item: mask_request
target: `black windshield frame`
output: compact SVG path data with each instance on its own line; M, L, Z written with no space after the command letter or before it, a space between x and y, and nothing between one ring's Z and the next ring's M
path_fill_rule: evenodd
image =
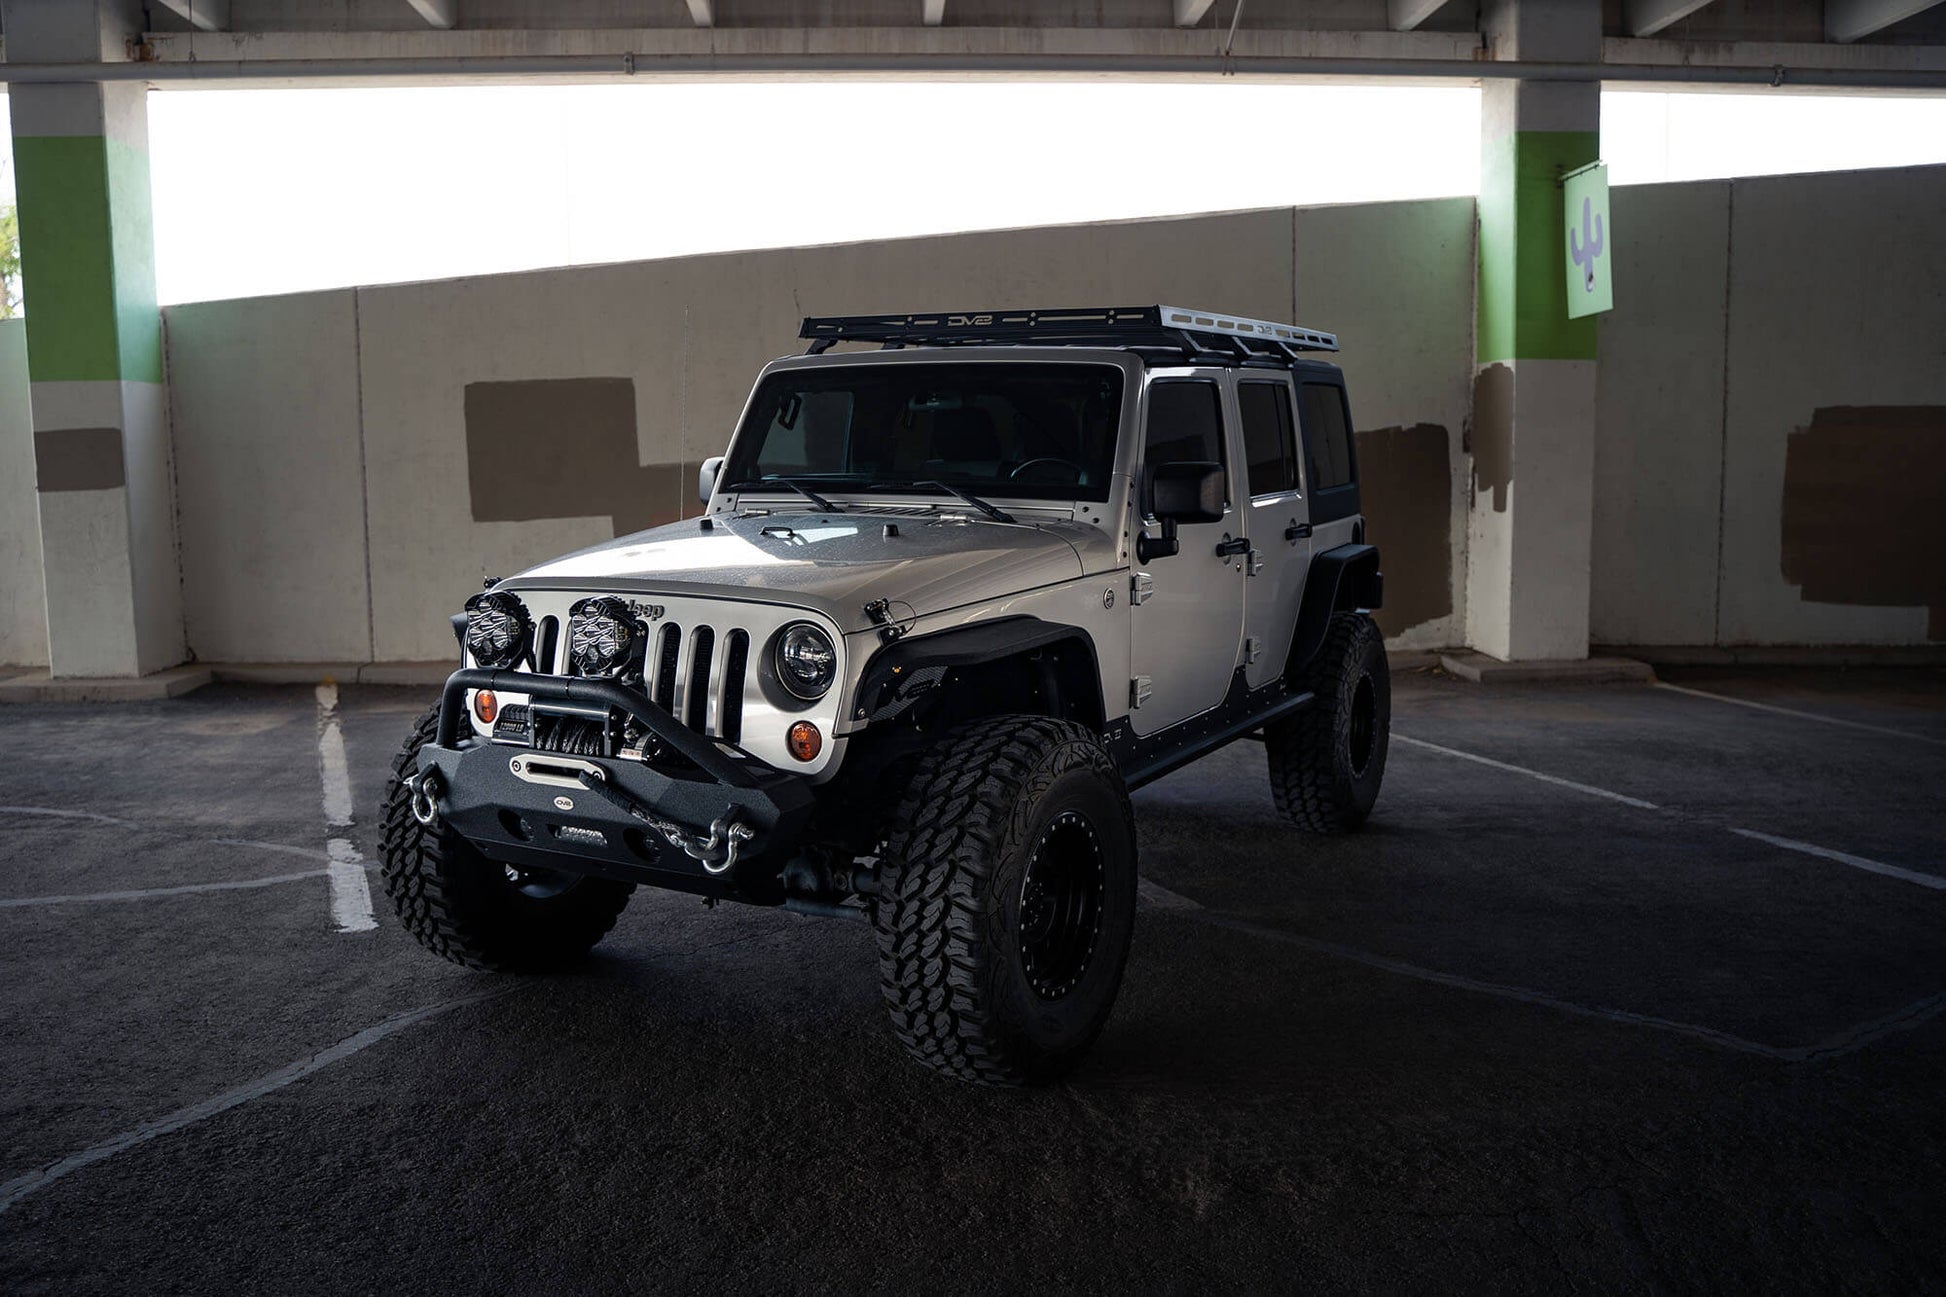
M947 494L929 483L946 483L983 499L1107 502L1111 492L1127 379L1121 367L1096 361L940 361L791 368L773 372L758 383L720 478L731 491L792 493L786 478L825 495L855 493Z

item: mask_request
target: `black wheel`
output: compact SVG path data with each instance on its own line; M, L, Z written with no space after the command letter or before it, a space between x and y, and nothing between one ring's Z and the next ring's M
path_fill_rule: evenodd
M921 1063L956 1078L989 1084L1038 1084L1058 1078L1078 1063L1106 1023L1120 984L1131 938L1135 908L1136 854L1132 812L1122 778L1094 735L1078 725L1037 717L1000 717L973 723L944 737L922 761L899 807L883 860L874 912L882 985L897 1037Z
M383 886L404 926L425 949L464 966L495 971L543 972L563 967L583 957L612 928L633 890L633 884L532 868L519 868L489 860L440 822L423 827L413 815L404 779L416 769L419 749L436 735L439 711L437 706L420 718L395 761L382 808L380 848Z
M1389 745L1390 694L1388 665L1380 632L1368 614L1342 613L1333 615L1323 647L1305 674L1304 687L1316 694L1313 704L1266 728L1266 747L1270 780L1277 809L1288 821L1312 833L1335 834L1355 829L1366 821L1378 796Z

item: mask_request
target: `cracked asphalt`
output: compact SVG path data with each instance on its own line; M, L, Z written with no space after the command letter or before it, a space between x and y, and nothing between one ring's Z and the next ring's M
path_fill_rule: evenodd
M376 887L377 929L339 932L327 883L316 699L311 688L214 687L166 704L0 708L0 784L0 1283L5 1292L1208 1291L1934 1291L1946 1289L1945 941L1946 737L1946 672L1682 671L1668 688L1469 687L1426 672L1398 678L1392 759L1374 823L1345 840L1306 839L1275 820L1257 743L1237 744L1137 794L1146 897L1122 999L1096 1053L1070 1081L1045 1091L995 1093L941 1080L906 1062L883 1023L866 927L642 891L586 967L561 977L503 980L441 964L403 936ZM347 837L369 861L385 766L426 691L360 687L339 695L355 812Z

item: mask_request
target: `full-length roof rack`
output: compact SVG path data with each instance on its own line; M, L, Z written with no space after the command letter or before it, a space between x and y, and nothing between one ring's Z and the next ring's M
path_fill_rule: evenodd
M1231 363L1287 362L1305 351L1338 351L1336 335L1291 325L1157 304L1152 306L1051 309L804 318L799 336L812 341L807 354L820 354L839 341L875 342L890 348L912 346L1041 345L1097 346L1174 352Z

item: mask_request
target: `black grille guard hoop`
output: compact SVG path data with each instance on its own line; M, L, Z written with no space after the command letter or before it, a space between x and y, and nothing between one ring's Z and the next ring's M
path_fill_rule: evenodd
M469 688L521 694L553 700L605 704L637 720L657 738L719 782L740 788L757 789L761 782L746 765L727 757L713 741L692 731L646 697L611 680L558 676L511 670L467 668L452 673L444 686L437 736L438 747L455 748L465 716L464 694Z

